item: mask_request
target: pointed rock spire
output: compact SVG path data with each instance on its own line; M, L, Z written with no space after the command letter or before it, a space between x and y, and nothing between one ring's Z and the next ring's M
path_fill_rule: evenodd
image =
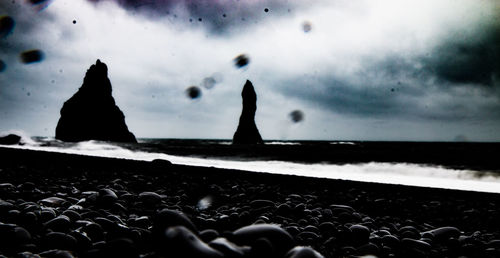
M112 87L109 79L107 75L107 66L99 60L87 70L82 87L68 100L64 104L60 112L61 116L56 128L56 139L74 142L74 141L97 140L123 142L136 142L135 136L129 131L122 112L116 104L112 94Z
M242 90L243 106L242 112L240 118L238 127L233 137L233 144L254 144L263 143L263 141L255 123L255 113L257 108L256 104L257 98L254 88L251 82L247 80Z

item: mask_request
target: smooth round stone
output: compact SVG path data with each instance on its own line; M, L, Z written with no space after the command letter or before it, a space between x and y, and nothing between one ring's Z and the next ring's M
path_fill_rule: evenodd
M374 255L378 253L379 251L379 250L378 246L372 243L368 243L368 244L363 245L355 249L359 255Z
M286 203L281 203L283 204L279 204L277 207L276 213L282 215L289 215L289 214L292 210L292 209L290 205Z
M0 192L11 192L15 190L16 188L13 184L9 183L1 183L0 186Z
M7 212L11 210L15 209L15 208L14 204L10 203L11 202L5 201L0 199L0 213Z
M31 252L26 251L24 252L19 253L18 252L17 257L28 258L41 258L41 256L40 255L31 253Z
M65 211L61 214L68 217L72 221L76 221L81 219L81 215L75 211L69 209Z
M51 232L47 234L46 234L43 240L46 246L52 249L71 250L75 250L77 243L76 239L73 236L59 232Z
M167 248L161 248L160 251L167 256L176 258L193 257L207 258L212 257L214 258L219 257L225 257L222 253L214 249L205 243L200 240L196 235L184 226L174 226L168 228L165 232L165 242L162 246Z
M89 249L92 245L92 240L88 237L86 233L83 233L75 230L71 232L68 234L75 238L77 242L77 246L76 249L79 250L85 250Z
M82 229L88 236L94 242L100 241L104 239L104 231L102 227L99 224L95 223L90 223L86 225L82 228Z
M401 240L401 242L402 244L407 247L416 249L416 250L424 252L428 252L432 247L431 245L423 241L417 240L415 239L405 238Z
M44 199L43 199L39 201L41 204L46 206L53 207L59 207L63 205L67 202L65 199L58 197L49 197Z
M143 192L139 194L139 200L146 204L152 205L160 203L162 198L160 195L154 192Z
M260 208L269 207L273 207L275 206L274 202L273 202L269 200L265 200L261 199L263 200L254 200L250 202L250 206L255 209Z
M400 240L395 236L391 235L385 235L381 237L381 240L384 246L394 247L399 245L400 244Z
M226 238L222 238L220 237L210 241L209 246L216 250L217 250L227 257L243 257L249 250L248 248L246 249L228 241Z
M219 237L219 232L213 229L205 229L199 233L201 239L205 242L209 242Z
M500 240L493 240L489 241L486 245L489 247L495 248L496 249L500 249Z
M287 253L285 257L288 258L323 258L324 256L310 247L296 246Z
M25 182L18 186L18 190L19 189L26 192L30 192L34 190L35 188L35 184L32 182Z
M56 218L57 215L56 214L54 210L50 208L43 208L40 213L40 217L39 217L42 222L46 222L52 219Z
M340 210L350 212L354 212L354 209L352 207L345 205L332 204L331 206L330 204L330 209L335 210L333 209Z
M313 232L306 231L299 233L296 237L304 241L310 241L308 242L314 241L320 238L320 236Z
M17 226L13 228L13 238L15 243L19 245L25 244L30 242L31 240L31 235L27 230L22 227Z
M367 243L369 239L370 235L370 230L366 227L362 225L357 224L350 227L349 227L351 234L353 240L356 245L362 245Z
M335 225L331 222L324 222L319 225L319 230L324 233L328 234L334 231L335 229Z
M153 220L153 230L154 234L158 234L162 235L165 230L166 229L173 226L183 226L193 232L198 232L195 226L187 216L183 213L179 211L167 209L163 209L157 213Z
M241 245L251 245L255 241L260 238L265 238L269 240L273 247L276 251L278 255L283 255L289 250L293 247L293 239L291 235L286 231L280 227L276 225L270 224L260 224L256 225L251 225L243 227L233 232L234 236L235 243Z
M107 188L99 190L98 194L97 201L102 203L105 204L110 204L116 202L116 201L118 198L116 194L113 190Z
M437 241L442 241L447 240L451 238L458 238L461 234L460 230L454 227L441 227L429 231L423 232L422 235L424 237L428 237L433 239Z
M70 218L64 215L61 215L57 217L44 223L44 226L48 229L52 229L50 230L55 231L64 232L68 230L71 224Z
M41 257L54 258L74 258L74 257L69 251L63 250L47 250L49 251L45 251L39 254Z

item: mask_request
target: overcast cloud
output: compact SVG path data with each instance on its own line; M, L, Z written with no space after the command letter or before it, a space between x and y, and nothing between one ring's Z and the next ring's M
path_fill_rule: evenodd
M14 129L23 130L32 135L54 135L61 105L81 86L85 72L98 58L108 65L115 100L124 113L130 130L139 137L196 138L232 138L242 108L240 93L246 78L254 82L258 96L257 124L264 139L395 140L452 140L456 138L477 141L500 141L500 16L498 1L454 0L395 1L342 0L332 1L224 1L170 1L52 0L45 9L22 1L3 1L0 5L0 15L10 15L16 22L13 32L0 40L0 58L7 66L0 74L0 132ZM31 49L41 49L46 55L40 63L24 64L19 61L19 53ZM237 70L231 60L243 52L250 57L249 66ZM193 85L203 88L201 98L193 100L186 97L184 90ZM293 124L288 115L292 110L302 110L306 116L302 122ZM202 87L202 81L208 77L218 78L215 87L209 90ZM306 33L301 29L305 22L311 23L311 31Z

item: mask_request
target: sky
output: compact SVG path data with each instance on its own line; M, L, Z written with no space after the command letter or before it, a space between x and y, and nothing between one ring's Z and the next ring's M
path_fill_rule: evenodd
M231 139L236 129L241 110L241 90L247 79L252 81L258 96L256 122L264 140L349 140L414 141L500 141L500 2L496 0L378 0L176 0L0 0L0 134L15 130L38 136L54 136L61 106L81 87L86 70L98 59L107 64L115 101L124 114L129 130L139 138L196 138ZM242 67L235 66L234 58L242 54L248 57L249 63ZM192 85L201 89L200 96L192 100L186 92ZM302 113L302 120L293 119L298 110Z

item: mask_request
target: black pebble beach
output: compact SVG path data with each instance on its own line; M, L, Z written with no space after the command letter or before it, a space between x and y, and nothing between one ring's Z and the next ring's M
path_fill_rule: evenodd
M365 255L376 257L500 257L500 225L499 194L494 194L311 178L175 165L163 160L146 162L0 148L0 254L6 257L303 257L361 257Z

